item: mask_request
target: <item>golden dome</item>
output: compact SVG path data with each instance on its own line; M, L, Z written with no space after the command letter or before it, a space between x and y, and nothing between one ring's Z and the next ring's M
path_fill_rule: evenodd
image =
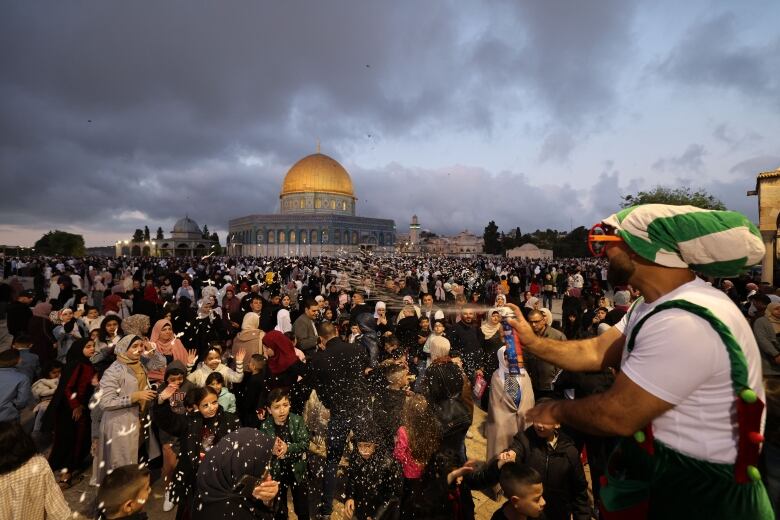
M283 182L280 197L290 194L306 192L319 192L343 195L355 198L352 181L348 173L337 161L326 155L320 153L316 153L300 159L287 173Z

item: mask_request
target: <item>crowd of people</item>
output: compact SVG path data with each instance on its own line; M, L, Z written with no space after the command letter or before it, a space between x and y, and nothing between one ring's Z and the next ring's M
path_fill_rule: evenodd
M71 512L61 493L84 477L99 488L96 512L101 518L144 518L151 477L158 469L165 484L164 511L176 510L176 519L288 518L288 492L297 518L329 518L336 499L351 518L474 519L473 489L497 498L495 518L587 519L598 516L601 481L617 439L526 416L530 409L543 403L580 398L609 391L619 365L585 373L566 370L515 344L506 319L521 314L537 337L558 340L595 338L619 324L640 294L630 286L609 284L605 259L520 260L488 258L378 257L367 254L341 258L6 258L7 283L0 285L0 310L9 331L0 348L0 446L13 446L0 457L0 506L18 518L67 518ZM780 378L780 297L773 287L744 278L713 281L750 320L764 360L764 376ZM768 420L765 437L765 478L776 506L780 490L777 392L767 395ZM484 430L486 453L470 453L466 448L475 406L487 412ZM8 493L9 486L24 479L35 481L25 493ZM32 289L25 289L17 277L32 279ZM560 300L561 314L551 312L555 300ZM590 479L586 479L582 461L589 465Z

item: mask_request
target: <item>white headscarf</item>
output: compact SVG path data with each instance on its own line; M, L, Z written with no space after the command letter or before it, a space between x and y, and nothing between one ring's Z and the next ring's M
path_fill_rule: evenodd
M292 326L290 314L289 310L283 308L278 311L277 316L277 324L275 330L279 331L283 333L289 332L292 330Z
M378 310L381 309L385 309L386 311L386 306L385 302L381 301L378 301L375 305L374 319L375 318L379 318Z

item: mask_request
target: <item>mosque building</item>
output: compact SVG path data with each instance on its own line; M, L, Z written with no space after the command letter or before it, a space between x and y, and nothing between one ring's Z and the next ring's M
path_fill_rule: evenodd
M203 231L193 219L186 216L176 222L169 237L158 238L147 240L132 240L116 241L115 246L115 256L152 256L157 257L162 256L167 257L174 256L181 257L204 256L213 252L218 243L209 236L204 236Z
M319 152L319 146L317 153L302 158L290 168L283 181L280 194L280 214L256 214L230 219L228 229L228 254L242 256L313 256L342 254L365 250L380 254L390 254L394 252L396 240L395 224L393 220L355 216L357 200L350 175L342 165L332 158Z

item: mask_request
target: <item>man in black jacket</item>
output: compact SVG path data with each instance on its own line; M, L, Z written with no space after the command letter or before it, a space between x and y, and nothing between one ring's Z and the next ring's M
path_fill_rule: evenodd
M335 489L337 468L344 451L348 434L357 419L368 414L368 391L365 383L364 372L369 363L366 353L356 346L345 342L338 337L335 325L329 322L324 322L318 326L318 333L323 350L314 354L309 363L309 373L311 384L321 402L330 412L327 441L327 455L324 482L322 514L329 515L332 511L332 505Z
M16 300L8 305L7 310L7 326L9 333L13 336L17 336L20 332L27 332L28 324L32 316L32 312L30 306L33 300L33 292L28 290L23 290L19 295Z
M463 368L471 383L474 384L475 373L476 369L480 367L482 360L483 352L475 323L475 313L473 308L465 307L462 312L461 320L456 323L452 329L452 333L448 334L452 343L452 350L460 354L463 364Z

